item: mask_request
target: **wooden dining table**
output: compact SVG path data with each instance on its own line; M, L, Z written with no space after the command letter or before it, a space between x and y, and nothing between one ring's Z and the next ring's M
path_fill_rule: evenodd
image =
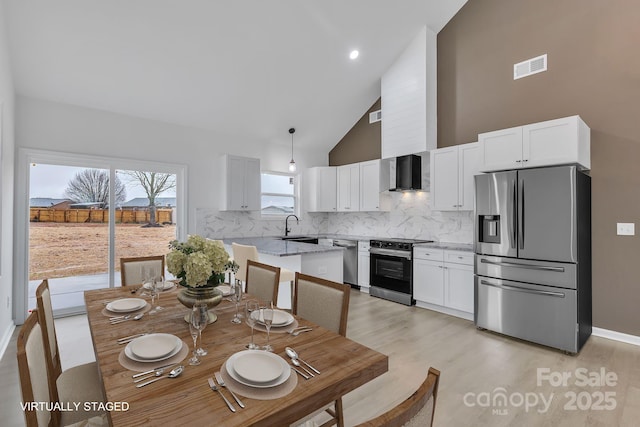
M85 291L85 300L92 339L107 402L114 405L108 415L112 426L164 425L219 426L286 426L329 404L338 398L388 371L388 356L296 316L296 321L302 326L309 325L314 330L297 335L270 332L270 342L276 354L290 362L285 353L285 347L293 347L303 359L322 373L308 380L299 376L294 390L285 396L270 400L261 400L240 396L246 407L233 414L218 393L210 389L207 379L219 371L229 357L245 349L251 338L251 328L245 323L233 324L231 320L235 312L235 304L224 299L213 311L218 317L216 321L208 325L202 333L202 346L208 350L208 355L202 356L200 365L189 366L188 355L181 363L185 368L183 373L175 378L163 379L142 388L136 388L132 378L137 372L124 368L119 361L119 356L125 346L116 342L120 338L146 332L173 334L189 345L190 354L193 344L188 325L183 318L190 310L177 301L177 290L162 292L159 303L164 309L154 314L147 313L139 320L130 320L114 325L110 324L109 317L104 314L105 303L116 299L140 296L131 292L140 286L132 286ZM256 344L266 344L266 333L255 330L254 337ZM221 389L227 398L233 402L228 389ZM150 369L163 363L149 363Z

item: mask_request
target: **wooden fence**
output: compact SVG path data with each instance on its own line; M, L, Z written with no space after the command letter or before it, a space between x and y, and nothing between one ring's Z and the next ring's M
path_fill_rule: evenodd
M48 208L30 208L30 221L35 222L77 223L109 223L109 210L105 209L72 209L60 210ZM140 209L138 210L116 210L115 215L116 223L148 223L150 217L148 209ZM156 208L156 222L173 224L173 210L164 208Z

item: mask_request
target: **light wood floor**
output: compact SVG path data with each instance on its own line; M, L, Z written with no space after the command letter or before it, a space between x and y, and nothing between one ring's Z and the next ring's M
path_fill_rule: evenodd
M389 355L389 372L344 397L346 426L351 426L383 412L408 397L424 379L429 365L441 370L441 382L435 417L435 426L636 426L640 417L640 347L592 336L578 356L570 356L558 351L478 330L471 322L431 311L384 301L356 291L352 293L348 327L348 337ZM24 421L20 406L20 392L15 355L16 332L6 353L0 362L0 424L4 426L23 426ZM55 320L59 337L63 368L93 360L93 352L85 315ZM617 375L616 386L593 386L576 384L576 369L583 369L588 375L595 375L602 369ZM548 369L551 373L571 374L566 386L551 386L547 380L538 386L538 369ZM505 406L492 405L493 398L502 394L508 398ZM600 405L611 409L592 410L606 391L610 394ZM539 404L526 409L520 398L534 402L535 395ZM546 411L540 396L551 402ZM571 402L572 393L579 398L577 402Z

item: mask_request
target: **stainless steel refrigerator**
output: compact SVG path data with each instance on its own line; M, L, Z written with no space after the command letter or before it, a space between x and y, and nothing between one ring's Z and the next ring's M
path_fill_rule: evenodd
M572 165L491 173L475 176L475 308L475 325L479 327L576 354L591 334L592 326L591 297L591 190L590 177Z

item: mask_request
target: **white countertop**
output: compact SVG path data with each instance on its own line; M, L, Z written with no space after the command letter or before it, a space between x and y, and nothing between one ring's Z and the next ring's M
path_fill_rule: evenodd
M277 256L288 256L337 251L343 251L343 248L323 245L296 242L283 240L279 237L271 236L273 237L255 237L227 238L223 239L225 244L232 244L233 242L244 245L256 246L257 252Z
M430 243L422 243L414 245L414 247L423 247L440 249L447 250L451 250L473 252L474 250L474 245L471 243L458 243L436 242Z

